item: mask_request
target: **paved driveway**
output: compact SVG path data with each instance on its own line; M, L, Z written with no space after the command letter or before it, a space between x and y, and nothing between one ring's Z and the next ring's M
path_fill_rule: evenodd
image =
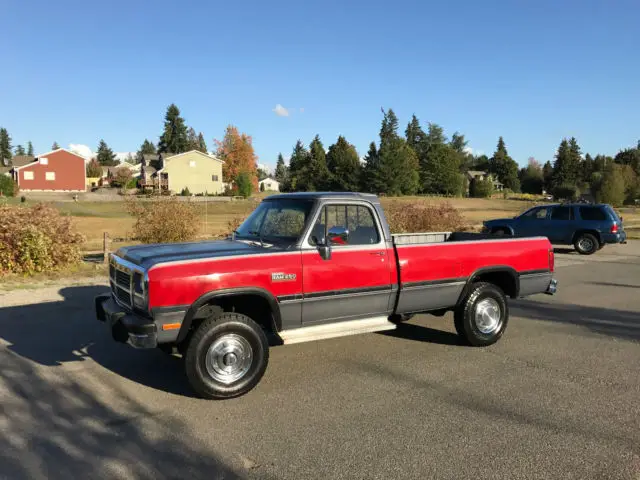
M252 393L232 401L210 402L191 397L178 360L156 351L137 351L112 342L93 316L91 299L105 287L96 285L14 292L0 297L0 476L4 478L247 478L421 478L546 478L640 478L640 243L608 248L591 257L559 252L557 259L560 293L554 297L541 296L511 303L512 319L504 338L496 346L480 349L458 346L450 318L421 317L391 333L366 335L274 348L264 381Z

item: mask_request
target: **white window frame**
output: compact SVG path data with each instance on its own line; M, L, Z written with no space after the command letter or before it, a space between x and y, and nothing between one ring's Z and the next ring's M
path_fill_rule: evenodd
M45 180L50 181L55 181L56 179L55 172L53 171L48 171L50 172L45 172Z
M189 163L189 167L196 167L196 162L195 160L191 160Z
M40 164L44 165L48 165L48 158L44 157L39 159L40 163Z
M27 170L23 172L23 179L26 180L34 180L34 172L30 170Z

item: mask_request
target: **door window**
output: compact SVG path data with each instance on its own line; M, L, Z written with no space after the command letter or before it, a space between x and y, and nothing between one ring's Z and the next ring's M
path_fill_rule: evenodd
M547 214L549 209L545 207L541 207L539 208L535 208L531 210L530 210L523 215L524 218L528 219L539 220L543 220L547 218Z
M573 211L572 207L565 206L563 207L555 207L552 211L551 220L563 220L565 221L574 219Z
M309 237L309 243L316 246L323 238L327 238L329 231L335 227L346 230L347 234L345 237L330 243L333 246L344 246L371 245L379 243L380 239L380 234L376 225L373 214L370 208L357 205L327 205L322 210L315 224Z

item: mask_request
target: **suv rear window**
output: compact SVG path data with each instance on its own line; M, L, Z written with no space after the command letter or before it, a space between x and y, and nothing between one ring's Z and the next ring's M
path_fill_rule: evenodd
M552 210L551 219L554 220L573 220L573 207L564 206L562 207L556 207Z
M609 219L606 213L602 207L579 207L580 217L584 220L601 221Z

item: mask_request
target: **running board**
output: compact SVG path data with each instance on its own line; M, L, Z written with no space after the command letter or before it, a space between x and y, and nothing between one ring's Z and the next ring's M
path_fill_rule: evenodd
M358 334L375 332L395 329L396 325L388 320L388 317L372 317L363 319L348 321L340 321L332 323L314 326L304 327L278 332L284 344L291 344L346 336Z

